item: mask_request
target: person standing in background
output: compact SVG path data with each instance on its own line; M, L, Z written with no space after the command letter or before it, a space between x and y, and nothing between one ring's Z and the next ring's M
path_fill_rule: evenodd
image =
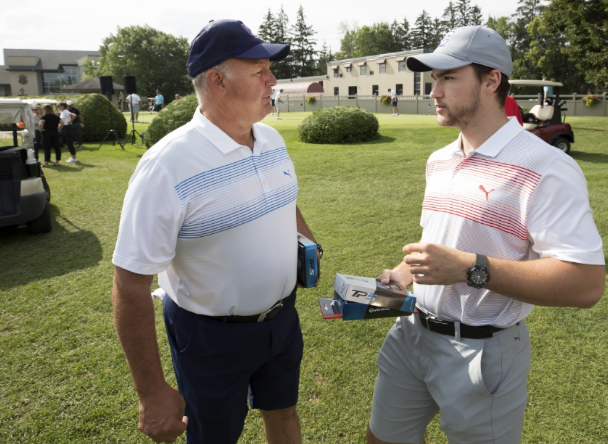
M78 148L82 148L82 136L80 130L84 125L83 117L79 110L73 106L73 101L70 100L66 102L68 106L68 110L72 113L76 115L76 117L72 123L72 127L74 136L74 141L78 144Z
M521 112L519 106L516 101L514 97L508 95L506 99L505 106L505 112L508 118L513 116L516 117L519 123L523 126L523 121Z
M125 98L129 106L129 109L132 113L130 121L137 123L139 123L138 116L139 118L139 111L141 99L139 95L135 93L132 93Z
M67 108L68 107L66 102L60 102L57 106L60 112L60 117L63 123L62 137L67 146L70 153L71 157L66 160L66 163L70 163L79 162L76 158L76 153L73 141L74 136L73 133L72 122L75 120L76 116L75 114L70 112Z
M544 86L543 89L544 93L543 102L544 106L553 105L553 90L552 86ZM549 81L548 77L545 76L541 79L544 81Z
M156 90L155 102L156 104L154 110L154 111L159 112L164 106L164 97L161 95L160 90Z
M272 108L271 115L274 115L276 112L276 106L275 102L276 98L276 93L274 87L272 90L271 98L271 102Z
M282 118L280 116L280 103L284 103L281 99L283 89L278 90L280 91L274 93L275 97L275 105L277 116L277 120L282 120Z
M391 104L393 109L393 113L392 116L398 116L397 101L397 95L396 90L391 90L389 87L388 91L391 95Z
M39 151L42 147L41 140L41 132L39 128L39 123L42 116L42 111L41 107L37 106L32 111L34 116L35 128L34 148L35 152L35 156L36 160L39 160Z
M38 127L41 134L42 144L45 155L45 160L42 167L48 167L51 156L51 146L55 151L55 161L54 165L58 166L61 159L61 146L59 140L59 132L63 127L63 121L55 114L52 105L44 105L44 115L40 117Z

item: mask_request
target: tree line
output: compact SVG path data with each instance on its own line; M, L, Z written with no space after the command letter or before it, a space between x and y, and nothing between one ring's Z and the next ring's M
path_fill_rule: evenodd
M327 74L327 63L331 61L422 48L434 50L447 32L456 27L470 25L484 25L497 31L509 44L514 64L513 79L539 79L546 75L549 79L564 83L563 93L585 93L589 90L598 93L606 91L608 84L608 52L605 47L608 40L608 0L518 0L517 12L507 17L489 17L484 21L481 9L469 0L449 1L441 17L432 18L424 9L411 26L406 17L399 21L374 23L360 27L343 22L339 25L341 36L340 50L334 54L324 40L319 50L314 27L307 23L303 7L299 6L295 22L291 23L282 6L276 14L268 10L258 31L258 36L268 43L288 43L292 46L289 56L281 62L272 62L271 68L276 77L280 79ZM168 102L175 93L186 94L192 91L185 64L188 58L189 46L186 38L173 36L147 26L132 26L119 29L101 42L99 62L84 67L86 76L110 75L120 84L124 75L136 75L140 95L151 96L159 88Z

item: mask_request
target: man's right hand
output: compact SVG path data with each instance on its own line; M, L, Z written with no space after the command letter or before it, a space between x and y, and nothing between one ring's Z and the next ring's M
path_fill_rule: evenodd
M188 422L188 418L183 415L186 405L186 403L177 390L165 383L163 389L155 392L152 396L140 397L139 410L139 418L138 429L143 433L150 437L154 442L161 443L173 443L186 429Z
M386 268L378 277L383 284L387 284L391 281L395 281L403 287L401 288L406 288L410 286L413 282L413 275L406 270L404 271L400 271L396 269L391 270ZM398 269L401 265L397 267Z

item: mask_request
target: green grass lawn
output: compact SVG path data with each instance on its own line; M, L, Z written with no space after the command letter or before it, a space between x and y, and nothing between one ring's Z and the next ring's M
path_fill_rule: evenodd
M128 143L123 152L118 145L90 143L78 152L79 163L45 170L52 192L53 232L33 237L24 229L0 232L0 443L127 443L152 442L137 431L137 401L130 375L113 327L111 302L112 258L122 202L130 175L146 148ZM458 131L438 127L433 116L379 115L381 137L377 142L344 146L307 145L297 142L296 127L307 113L284 113L281 122L270 116L263 121L282 133L295 165L300 187L298 203L311 229L324 248L321 283L316 289L300 290L297 304L305 340L298 409L305 443L363 443L376 373L375 358L393 319L352 322L322 320L317 303L318 297L331 297L335 272L372 276L402 260L401 246L417 240L422 232L419 226L426 160L430 153L454 140ZM608 301L606 297L592 310L535 308L527 321L531 332L533 357L523 443L608 443ZM569 118L577 138L572 153L587 177L594 216L605 245L608 245L608 120L600 118ZM159 343L167 379L175 384L159 301L155 302ZM264 443L260 415L253 411L247 420L241 443ZM435 417L427 432L427 443L447 443ZM150 122L154 114L140 113L140 122ZM134 124L138 132L145 131L147 123Z

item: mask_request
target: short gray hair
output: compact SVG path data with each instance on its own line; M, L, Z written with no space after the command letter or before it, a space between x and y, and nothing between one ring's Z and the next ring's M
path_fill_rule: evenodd
M229 59L212 68L197 75L192 79L192 83L200 104L202 105L204 99L208 92L208 86L206 78L207 74L210 70L214 70L218 71L223 74L226 78L230 79L236 77L236 73L230 63L230 59Z

